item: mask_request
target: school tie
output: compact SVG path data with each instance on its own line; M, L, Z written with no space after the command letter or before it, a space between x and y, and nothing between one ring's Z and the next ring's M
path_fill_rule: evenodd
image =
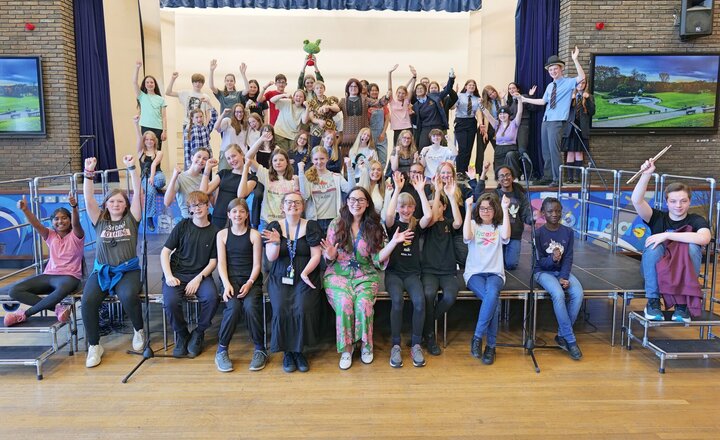
M550 102L550 108L553 109L556 107L557 95L557 83L553 81L553 85L551 93Z
M468 117L472 117L473 116L472 111L472 96L470 95L468 95L467 99L467 111Z
M496 100L494 101L496 112L496 114L499 114L500 109L500 105L498 100Z

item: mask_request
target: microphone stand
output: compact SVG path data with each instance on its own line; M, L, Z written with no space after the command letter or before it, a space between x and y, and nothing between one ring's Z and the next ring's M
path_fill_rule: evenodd
M539 257L536 245L535 228L534 218L531 225L531 237L530 241L532 262L530 275L528 297L532 301L526 317L523 322L523 330L525 335L525 339L522 344L514 344L496 343L497 346L517 348L524 348L531 357L534 367L535 373L540 373L540 369L534 351L537 348L560 349L559 346L536 347L534 331L531 333L527 328L527 323L532 317L535 310L536 297L534 275L536 262L539 260ZM527 193L528 201L530 200L530 182L529 175L526 164L526 156L521 156L521 160L525 181L525 188Z
M77 151L78 151L82 153L83 148L84 148L88 141L93 140L95 139L95 135L80 135L79 137L83 140L80 146ZM67 162L63 167L63 168L56 174L61 175L66 168L72 163L72 155Z
M144 320L145 345L143 351L139 352L132 350L127 350L127 354L142 356L142 358L134 368L122 379L122 383L127 383L129 379L140 367L147 360L155 357L168 358L174 357L170 355L155 354L150 345L151 334L150 329L149 283L148 278L148 254L147 231L147 220L143 217L142 244L142 252L141 281L145 295L144 302L145 307ZM150 182L149 176L145 177L144 194L133 195L139 197L146 197ZM144 200L143 206L147 204L147 200ZM143 208L143 213L146 211Z
M605 189L607 192L608 187L606 182L602 175L597 169L598 168L592 156L583 140L581 135L581 131L580 126L576 125L574 121L567 121L573 128L572 130L575 134L588 158L588 162L592 165L593 169L596 169L598 176L602 182Z

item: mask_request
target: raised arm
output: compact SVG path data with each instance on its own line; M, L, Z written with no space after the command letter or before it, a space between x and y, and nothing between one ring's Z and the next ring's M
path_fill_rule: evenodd
M131 155L127 155L122 158L124 163L130 176L131 184L133 192L133 195L130 206L130 211L137 222L140 222L142 218L142 196L139 170L135 163L135 158Z
M134 89L135 97L139 96L141 92L141 86L139 83L139 72L142 66L142 62L137 60L136 64L132 79L133 89ZM155 86L158 87L158 85Z
M388 72L388 91L390 95L391 97L393 93L392 76L393 72L400 66L396 63L393 68L391 68Z
M210 69L208 81L208 85L214 95L218 93L218 89L215 87L214 82L214 73L217 67L217 61L216 59L212 59L210 63Z
M393 192L386 210L385 219L386 228L389 229L394 225L397 208L397 202L401 191L405 183L405 179L403 175L397 170L393 175L393 180L395 184Z
M169 182L167 183L166 188L165 194L163 199L165 207L169 207L175 199L177 190L177 180L179 176L183 171L182 166L178 164L173 170L173 172Z
M218 160L214 158L209 158L206 162L205 168L202 176L200 185L199 190L209 195L213 193L217 189L220 184L220 178L216 173L213 177L212 181L210 181L209 177L212 173L213 168L218 165Z
M170 81L169 81L165 92L166 96L179 97L178 93L174 92L173 89L174 83L178 77L179 76L178 72L173 72Z
M465 201L465 216L463 226L463 235L464 241L469 242L474 238L471 224L472 220L473 199L468 197Z
M387 261L390 257L395 247L399 244L409 240L412 240L414 236L413 232L409 230L402 231L398 228L391 239L379 253L379 261L383 262Z
M238 187L237 196L240 198L246 198L253 191L257 184L253 181L249 181L248 177L251 164L251 160L246 160L244 163L240 183Z
M227 127L230 122L230 118L229 117L232 111L232 108L226 108L221 115L217 120L213 128L217 132L222 134L222 133Z
M70 191L68 194L68 202L71 208L71 219L72 231L75 236L80 239L83 239L85 235L80 219L78 204L76 197Z
M85 173L83 185L83 194L85 202L87 215L93 225L97 223L101 212L94 194L94 173L97 163L97 159L93 157L85 158L84 171Z
M247 69L247 65L243 62L239 65L239 69L244 88L241 95L246 96L249 92L249 81L248 81L246 73Z
M301 195L303 199L308 200L312 194L312 189L313 187L311 182L309 182L305 174L305 162L298 162L298 168L299 186Z
M509 198L505 195L503 195L501 201L501 207L503 215L503 221L501 225L500 231L500 235L503 240L506 240L510 238L511 230L510 224L510 220L509 207L511 202Z
M139 122L140 117L137 115L133 117L133 121L135 129L136 135L136 147L137 157L140 158L144 151L143 144L143 137L141 132L141 128Z
M259 94L257 101L258 103L262 103L266 101L265 94L266 90L274 84L274 81L270 81L263 87Z
M647 186L655 170L654 159L649 159L643 163L641 168L643 171L632 193L631 198L632 203L639 216L647 223L650 219L653 212L652 208L644 198L647 188Z
M32 212L29 208L26 201L24 194L21 199L17 203L17 208L21 210L27 219L29 224L39 233L44 240L47 240L49 233L49 229L42 224Z
M421 203L423 215L419 222L420 227L424 229L428 227L428 226L432 220L432 210L429 202L425 193L425 177L422 175L414 175L412 178L412 183L419 196Z
M457 230L461 227L463 223L463 219L459 209L457 198L455 195L457 186L456 182L453 178L451 181L446 184L444 189L450 205L453 217L453 228Z
M269 142L273 140L273 134L268 131L259 137L256 141L248 150L246 156L246 160L254 160L259 149L261 145L265 142Z
M414 90L414 88L417 78L417 73L415 68L411 65L409 65L409 68L411 72L411 76L410 80L406 83L406 88L410 91Z
M578 83L582 82L585 78L585 73L583 69L578 60L579 53L579 49L576 45L572 53L572 59L577 72L577 75L575 79L577 84Z
M517 98L517 107L516 114L514 120L515 121L517 126L519 126L522 120L523 108L523 101L519 93L516 93L515 97Z

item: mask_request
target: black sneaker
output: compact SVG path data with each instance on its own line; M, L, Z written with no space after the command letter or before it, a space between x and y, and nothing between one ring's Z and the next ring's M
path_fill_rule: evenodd
M471 343L471 355L476 358L480 359L481 357L482 343L482 339L481 338L473 337Z
M187 345L188 347L188 341L190 334L185 329L185 331L177 333L176 338L175 347L173 350L173 357L178 358L186 357L188 354Z
M547 185L549 189L550 188L557 188L559 187L559 183L556 181L552 181Z
M298 371L302 372L306 372L309 371L309 365L306 358L305 357L302 352L295 352L297 353L293 353L294 360Z
M440 355L442 351L440 347L438 346L435 335L436 334L432 333L427 336L426 337L426 346L428 351L431 355L436 356Z
M535 181L531 182L532 185L537 186L546 186L552 182L552 180L550 179L542 179Z
M644 317L649 320L658 321L664 321L664 316L662 312L659 298L649 298L646 306L644 310Z
M582 357L582 353L577 344L578 343L568 343L567 346L567 350L570 356L573 360L580 360Z
M691 323L691 317L687 309L687 305L682 305L678 304L675 306L675 310L672 316L672 321L678 322Z
M187 348L188 355L190 358L194 358L201 354L203 347L204 336L204 332L196 330L191 333Z
M482 363L486 365L490 365L494 363L496 351L495 347L486 346L482 356Z
M566 340L558 335L556 335L555 338L555 340L558 346L563 350L568 351L568 345Z
M291 352L286 352L284 353L283 362L283 370L288 373L291 373L297 370L297 366L295 360L295 359Z
M155 230L155 227L153 218L151 217L147 217L147 229L152 232L156 231Z

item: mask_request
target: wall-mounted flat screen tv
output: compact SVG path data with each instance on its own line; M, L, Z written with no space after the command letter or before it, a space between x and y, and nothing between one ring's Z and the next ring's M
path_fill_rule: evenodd
M596 112L592 119L591 126L593 133L608 134L623 134L716 132L718 128L718 114L716 110L720 69L720 54L594 54L590 74L591 88L596 104Z
M0 56L0 137L45 137L46 131L43 95L41 58L37 56L22 57L18 56Z

